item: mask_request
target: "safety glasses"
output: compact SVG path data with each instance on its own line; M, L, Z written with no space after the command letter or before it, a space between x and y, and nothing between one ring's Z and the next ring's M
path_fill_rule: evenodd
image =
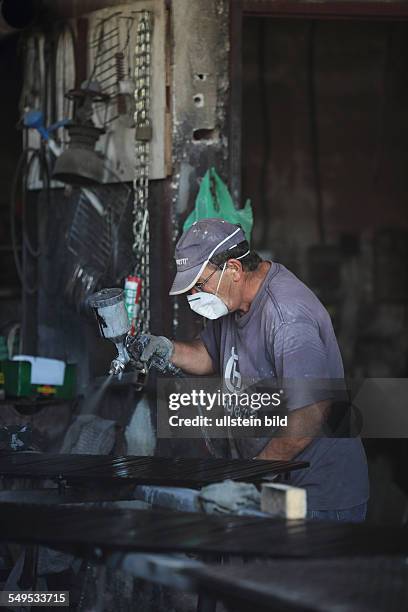
M217 266L215 270L214 271L210 273L210 275L201 282L195 284L193 288L200 292L204 289L203 288L206 284L212 277L216 272L222 269L221 267Z

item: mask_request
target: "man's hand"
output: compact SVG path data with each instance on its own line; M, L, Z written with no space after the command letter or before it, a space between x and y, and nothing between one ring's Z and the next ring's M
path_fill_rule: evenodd
M156 336L149 334L142 334L144 335L133 337L129 336L126 342L126 348L132 360L144 362L150 367L154 367L162 372L168 371L169 367L173 366L180 369L189 374L202 375L212 374L214 370L212 362L203 342L199 340L188 342L172 342L168 338L161 336Z
M136 361L146 363L149 368L153 367L162 372L166 372L170 364L170 359L174 350L174 345L168 338L161 336L156 336L149 334L142 334L141 336L129 337L126 343L126 347L131 358Z

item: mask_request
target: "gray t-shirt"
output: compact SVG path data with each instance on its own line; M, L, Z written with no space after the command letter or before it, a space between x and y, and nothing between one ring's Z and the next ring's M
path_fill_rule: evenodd
M314 391L313 384L296 384L285 391L287 410L295 410L326 399L334 399L330 389L330 380L335 387L344 377L342 359L329 315L317 297L293 274L281 264L272 263L270 268L247 313L241 316L235 312L213 321L209 321L201 336L213 362L216 372L220 374L227 390L239 392L243 381L247 384L261 380L272 381L314 381L318 379L328 379L329 383L324 390L320 384ZM309 468L292 472L289 484L306 488L308 499L308 508L312 510L346 509L365 502L369 494L367 463L363 446L360 438L346 438L320 437L314 439L295 459L311 462ZM269 438L236 439L235 444L240 457L252 457L257 455L268 442Z

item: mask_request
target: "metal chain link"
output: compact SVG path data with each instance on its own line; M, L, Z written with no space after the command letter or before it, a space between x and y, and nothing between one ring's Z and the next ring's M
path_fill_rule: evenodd
M135 141L135 162L133 225L133 250L136 260L135 273L142 278L142 287L140 301L140 309L138 318L140 322L140 331L148 333L150 326L150 270L149 261L150 239L149 216L148 203L149 191L150 142L152 134L152 127L150 115L151 61L151 50L153 26L153 14L148 11L143 11L138 24L135 52L135 94L135 113L134 117L136 126Z

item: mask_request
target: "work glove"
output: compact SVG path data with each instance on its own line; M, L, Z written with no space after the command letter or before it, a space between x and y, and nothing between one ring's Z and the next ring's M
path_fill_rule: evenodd
M161 336L156 336L149 334L142 334L136 337L128 336L126 343L126 347L130 357L135 361L139 361L146 364L148 368L153 367L162 372L173 372L177 369L170 361L174 348L173 344L168 338Z

